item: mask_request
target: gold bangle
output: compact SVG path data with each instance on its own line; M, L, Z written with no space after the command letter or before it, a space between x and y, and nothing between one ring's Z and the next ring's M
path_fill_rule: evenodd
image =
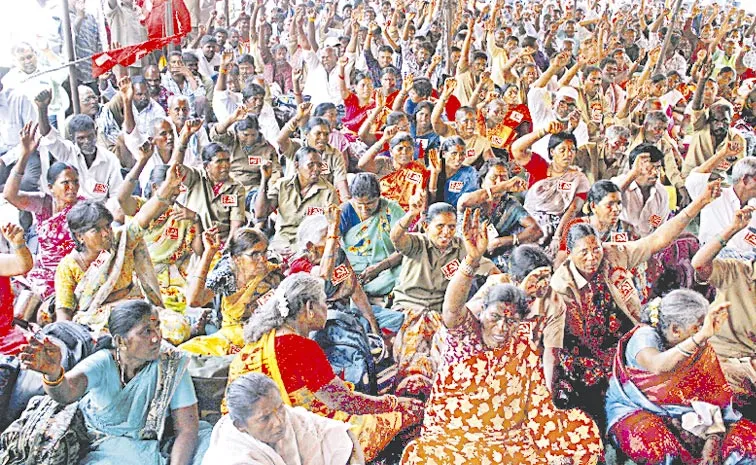
M42 379L44 385L52 387L60 385L63 381L65 376L65 368L61 366L61 372L60 376L57 380L51 381L48 380L46 375L44 373Z

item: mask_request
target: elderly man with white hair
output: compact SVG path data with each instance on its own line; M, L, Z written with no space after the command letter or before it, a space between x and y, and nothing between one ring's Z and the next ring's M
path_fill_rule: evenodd
M736 212L747 205L756 206L756 157L746 157L735 163L732 169L731 186L723 188L721 197L715 200L702 210L699 234L699 241L703 244L716 240L732 254L753 257L756 250L756 220L751 220L749 225L730 237L722 236L724 229L733 222ZM739 152L739 147L729 147L718 151L714 156L692 171L686 180L686 188L694 198L702 192L706 185L713 170L734 153Z

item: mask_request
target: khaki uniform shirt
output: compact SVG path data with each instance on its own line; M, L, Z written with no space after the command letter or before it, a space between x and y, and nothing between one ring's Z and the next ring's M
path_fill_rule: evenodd
M235 128L231 127L223 134L218 134L215 125L210 132L211 141L225 145L231 151L231 176L235 181L244 186L247 190L260 188L261 176L260 167L264 161L272 161L272 173L269 186L273 184L282 176L282 169L276 152L272 145L264 141L255 144L250 152L246 152L239 143Z
M604 255L602 264L593 279L604 279L611 294L617 305L633 322L638 323L641 309L641 301L633 282L633 276L630 270L647 261L652 256L651 241L647 238L636 241L621 243L603 243ZM580 290L588 285L588 281L583 277L569 258L556 271L551 280L550 291L559 294L558 298L549 294L543 301L547 317L547 323L544 333L544 347L563 348L566 308L570 305L586 305L580 298Z
M330 184L335 185L340 182L347 180L347 170L345 158L343 154L329 145L323 153L321 153L325 167L321 174ZM290 148L282 154L286 158L287 162L285 176L290 177L296 175L296 169L294 165L295 157L296 152L303 146L302 142L295 139L291 139Z
M735 259L714 259L713 268L709 283L717 288L717 296L714 304L729 301L731 305L727 323L722 326L716 336L710 339L710 343L720 357L731 358L756 357L756 340L749 338L749 332L756 333L756 262L751 262Z
M183 185L186 189L185 196L185 206L197 214L205 231L217 225L222 242L227 240L232 221L246 222L246 192L243 186L230 179L224 183L217 196L213 190L213 184L204 168L196 168L186 167L186 175Z
M470 70L463 72L456 75L457 84L453 93L457 98L462 106L468 106L472 97L473 97L476 85Z
M324 214L327 207L332 204L336 204L338 199L335 187L321 176L318 182L310 187L303 198L297 175L282 178L270 187L267 193L267 200L272 201L277 201L278 207L278 217L276 221L276 233L273 240L286 242L290 245L295 242L298 226L306 216L317 214Z
M445 291L452 276L457 270L466 256L466 252L460 238L454 237L448 248L442 251L435 247L425 235L410 233L408 244L404 249L397 247L397 251L403 255L399 279L395 291L394 307L403 307L425 308L434 311L440 312L443 303ZM489 259L482 258L477 274L483 276L487 275L496 267Z
M701 165L715 154L721 148L723 148L739 134L735 129L730 128L727 135L723 141L719 146L715 147L713 138L710 131L710 124L707 122L702 125L701 129L697 130L693 133L687 154L683 164L682 176L685 177L695 168ZM746 148L744 143L738 156L738 160L745 156ZM707 110L692 111L694 118L701 118L701 114ZM714 172L721 174L722 169L715 169Z

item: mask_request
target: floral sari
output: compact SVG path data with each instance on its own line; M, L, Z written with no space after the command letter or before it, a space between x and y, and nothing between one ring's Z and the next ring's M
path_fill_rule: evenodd
M546 178L534 183L525 195L524 207L536 221L544 232L540 244L545 245L550 244L554 233L565 212L576 197L584 197L590 186L587 178L581 171L571 170L559 177Z
M169 208L151 223L144 234L144 239L148 246L149 253L155 268L160 289L166 309L183 313L186 307L186 301L184 292L189 263L193 253L192 244L198 232L198 225L187 220L183 221L178 221L172 218L173 206ZM138 198L138 208L142 207L146 200Z
M381 197L376 213L362 222L350 202L343 205L340 226L344 244L344 251L355 272L359 274L370 266L375 265L386 259L396 251L389 235L392 227L404 214L404 210L396 203ZM383 296L389 294L395 286L401 268L397 266L391 269L385 270L371 281L363 284L363 289L368 296Z
M279 266L268 262L268 271L251 279L243 289L238 289L231 263L231 257L225 254L216 265L208 277L206 286L216 294L222 297L221 304L222 325L219 331L210 335L196 337L182 344L180 348L188 352L201 355L221 356L230 355L238 352L244 344L243 325L247 318L270 297L282 279Z
M177 349L164 345L158 360L149 363L123 386L114 386L113 383L119 383L117 365L110 351L101 351L82 361L80 367L89 379L87 393L78 404L83 414L91 445L89 452L80 463L86 465L119 463L123 465L168 464L168 458L163 455L161 444L166 434L166 420L170 417L172 409L192 405L192 400L196 401L190 381L188 387L187 358ZM210 425L200 422L199 442L192 463L199 464L209 442ZM176 401L182 404L176 407Z
M70 235L67 223L67 215L75 203L53 214L53 201L51 196L46 196L42 202L42 207L39 211L35 211L37 222L37 231L39 243L39 250L36 256L35 266L26 276L32 290L44 300L55 292L55 272L60 261L74 249L75 245ZM85 198L78 197L79 202Z
M399 169L385 176L380 179L381 196L397 203L406 211L409 209L409 201L414 189L426 189L429 178L429 172L425 167L423 163L419 161L414 161Z
M489 141L494 152L497 156L501 156L502 151L511 154L511 145L518 136L517 128L523 124L529 124L532 128L532 119L527 105L521 104L517 104L508 108L506 115L498 125L492 128L487 128L485 117L480 111L478 115L478 132L486 137ZM511 163L512 160L507 160Z
M229 371L229 384L242 375L252 372L263 373L275 381L284 402L288 406L301 407L322 416L349 423L363 450L367 461L373 460L403 428L403 418L400 412L355 415L331 409L315 397L317 390L332 380L335 376L322 350L314 341L292 334L277 336L274 329L261 337L259 341L245 345L232 362ZM223 414L227 411L224 400L222 407Z
M653 465L670 463L677 458L687 465L699 463L704 440L696 434L702 432L688 425L693 432L684 430L684 426L692 419L698 420L700 406L705 403L707 408L715 408L722 420L710 422L725 434L721 448L721 463L726 465L751 464L756 458L756 424L744 419L732 407L733 393L726 380L712 346L706 345L678 365L674 372L656 375L639 368L633 368L626 363L626 348L631 338L639 328L630 332L620 341L614 358L613 373L606 403L609 431L621 448L633 461ZM703 422L704 428L709 422Z
M466 463L547 464L559 458L571 458L575 464L596 464L601 455L602 446L598 427L587 415L578 410L560 411L555 408L545 384L537 343L539 333L537 320L521 324L507 343L497 349L488 349L483 346L480 322L468 311L465 323L448 332L447 347L442 364L433 386L420 437L405 449L401 464L453 464Z
M13 324L13 306L14 298L9 277L0 277L0 355L15 355L19 353L22 346L27 343L27 339L23 332Z

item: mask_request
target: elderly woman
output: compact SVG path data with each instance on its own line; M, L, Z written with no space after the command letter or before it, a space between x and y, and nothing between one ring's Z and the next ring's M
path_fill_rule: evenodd
M382 197L396 202L406 211L409 207L410 198L415 190L424 190L428 184L429 173L422 161L414 160L414 140L409 133L397 133L395 128L388 128L380 139L367 150L361 157L358 164L359 169L376 174L380 181L381 193ZM390 156L377 156L387 142L389 143L390 151Z
M744 464L756 461L756 424L743 418L732 406L733 396L713 348L707 342L728 320L729 301L711 306L703 296L691 290L675 290L664 297L653 299L646 308L642 319L645 324L634 329L621 339L614 360L614 375L611 380L606 402L609 435L635 463L662 464L674 462Z
M323 281L306 273L297 273L286 278L263 307L254 313L245 327L245 345L230 366L229 383L251 371L268 375L275 381L284 403L289 406L302 407L319 415L350 423L367 460L372 461L399 432L420 422L423 407L419 401L387 395L380 397L369 396L355 392L334 373L323 351L316 342L308 338L309 333L324 329L327 317L327 307Z
M220 419L213 429L210 445L203 459L203 465L280 465L291 464L314 465L331 465L364 464L364 459L360 445L347 423L322 417L301 407L292 407L284 403L277 385L272 379L262 373L249 373L238 378L227 387L226 400L229 413Z
M465 142L458 136L448 137L440 146L440 158L437 150L429 150L428 157L430 174L429 189L431 200L448 203L456 207L459 199L463 195L477 189L478 174L474 167L462 165L465 158ZM441 193L437 192L441 185Z
M381 197L379 180L373 173L357 173L350 186L351 200L341 206L341 216L339 228L343 241L345 254L354 271L358 275L365 292L369 297L384 297L393 291L400 271L401 254L397 253L390 238L390 230L404 214L402 208L394 201Z
M595 463L602 451L599 429L589 417L580 411L563 412L556 409L550 399L541 366L539 344L541 315L531 315L525 292L511 284L498 284L487 292L482 310L477 316L465 305L475 274L487 245L486 225L480 222L480 214L470 215L468 210L464 223L464 243L467 255L446 289L443 307L443 323L448 330L446 351L429 400L421 437L406 448L402 464L452 464L466 461L475 462L533 464L562 463L566 458L580 464Z
M266 301L283 278L279 266L267 261L268 245L267 238L257 230L249 228L241 228L230 237L220 259L209 273L220 247L220 241L217 230L212 229L202 234L204 249L187 289L187 301L190 306L197 307L208 306L216 297L220 297L221 329L214 334L196 337L181 345L181 349L195 354L221 356L236 353L244 345L243 332L243 325L254 311Z
M161 205L156 219L150 223L144 236L157 275L164 304L169 309L183 313L186 307L186 300L183 292L189 272L189 263L194 254L202 255L201 225L196 213L177 203ZM157 194L160 184L165 181L169 167L168 165L154 165L143 193L143 198L131 195L152 153L152 145L148 142L141 146L136 156L137 162L126 177L118 193L118 200L122 210L126 216L133 216L143 207L147 200Z
M111 350L101 350L80 362L68 374L61 366L61 349L50 340L33 338L23 350L20 358L29 369L42 373L45 392L56 402L66 405L77 402L86 426L86 437L80 439L93 442L80 464L87 465L120 463L124 465L165 464L169 463L178 465L199 464L206 448L211 426L198 421L197 400L192 382L187 369L187 358L179 351L161 343L159 316L155 308L145 301L131 301L116 305L109 314L108 325L112 338ZM166 421L170 418L175 436L168 457L163 441L168 441ZM53 403L43 400L37 408L45 411L58 407ZM51 429L42 427L38 435L58 434Z
M542 236L542 231L536 222L512 195L526 190L526 182L519 178L509 178L509 171L504 160L494 159L486 162L478 173L479 188L460 197L457 208L460 221L459 213L468 208L480 210L482 218L490 223L487 230L488 238L488 250L486 256L492 260L501 270L507 270L509 253L519 244L534 243Z
M53 163L47 171L47 180L50 194L39 192L20 192L21 181L31 154L35 152L39 142L35 137L36 127L29 122L20 133L21 154L6 183L3 192L4 199L20 210L32 212L36 216L39 247L35 267L27 274L26 278L32 292L38 295L40 299L45 300L54 293L54 281L56 268L62 259L74 249L75 245L66 224L67 216L72 207L84 197L79 197L79 173L73 166L60 162Z
M515 161L529 173L529 189L525 198L524 207L536 220L544 233L540 243L549 246L551 253L555 254L565 226L582 208L590 185L586 175L574 168L573 164L577 148L577 143L574 134L563 132L564 124L552 121L547 128L536 131L518 139L512 145L512 154ZM530 146L548 134L551 134L548 145L550 164L538 154L534 155L529 151Z
M554 403L561 407L582 407L603 427L604 421L603 400L611 370L611 364L619 339L640 321L641 298L633 282L632 269L645 262L656 252L668 246L703 208L720 194L719 182L712 182L704 193L684 209L673 219L664 223L650 235L640 240L621 243L601 241L595 229L590 224L576 224L570 228L567 238L568 258L555 272L551 282L551 290L558 298L548 300L546 309L552 317L546 330L549 335L545 340L544 368L547 379L554 390Z
M8 254L0 254L0 355L16 355L27 340L26 336L22 330L15 326L13 322L14 316L13 305L14 299L10 277L22 275L32 269L34 262L33 256L25 244L23 229L19 226L11 224L6 224L1 229L2 234L9 243L14 253Z
M391 230L391 238L396 248L403 256L399 285L395 288L393 309L402 311L406 317L395 341L393 351L398 370L396 377L397 391L423 396L428 394L435 368L429 357L433 335L441 326L440 310L449 281L459 267L466 254L459 237L455 235L457 223L455 208L449 204L435 203L428 208L425 223L425 234L407 232L409 225L416 220L426 207L426 193L422 191L413 196L409 210ZM480 274L486 275L500 272L490 260L484 258Z
M100 203L92 201L80 201L69 211L67 223L77 249L62 259L55 274L56 303L55 308L56 319L70 320L87 325L95 331L101 330L107 323L110 309L117 301L147 298L153 305L163 307L158 280L143 238L151 222L158 217L164 206L173 203L178 195L182 177L181 166L174 165L169 168L167 177L153 197L149 199L131 221L114 232L111 226L113 218L110 212ZM133 280L136 275L138 283Z

